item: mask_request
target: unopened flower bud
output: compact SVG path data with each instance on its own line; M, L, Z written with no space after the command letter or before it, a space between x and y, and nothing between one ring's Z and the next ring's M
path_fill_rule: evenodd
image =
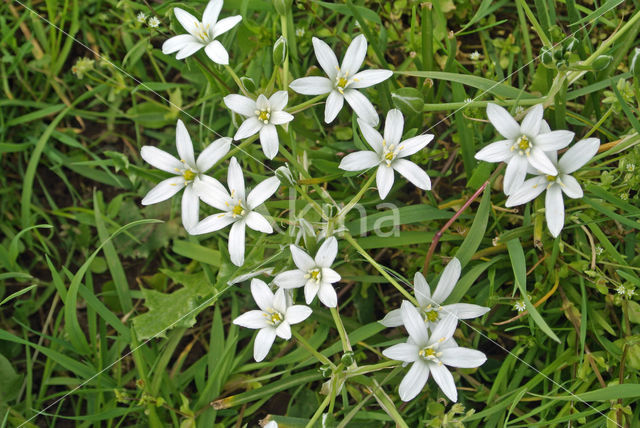
M286 39L281 35L276 41L273 48L273 61L275 66L278 66L284 63L287 54L287 50Z
M600 71L604 69L609 66L613 59L614 58L610 55L599 55L594 61L592 66L595 71Z
M244 76L240 78L240 80L245 89L249 92L254 92L256 89L256 85L253 79L249 77Z
M278 14L282 15L286 15L287 11L291 8L291 0L274 0L273 4Z
M633 53L631 56L629 68L631 72L635 79L640 79L640 48L635 48Z

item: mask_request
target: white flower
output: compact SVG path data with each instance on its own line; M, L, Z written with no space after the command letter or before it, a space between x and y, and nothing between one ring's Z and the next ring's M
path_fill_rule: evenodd
M414 279L414 293L419 305L418 309L427 324L430 328L434 328L441 319L449 314L453 314L457 319L472 319L483 315L491 309L489 308L473 304L457 303L442 306L442 303L446 300L453 290L460 276L461 270L461 266L460 262L457 258L453 258L444 269L439 280L433 295L431 295L430 288L425 278L420 272L416 272ZM402 314L399 308L388 313L380 322L387 327L396 327L402 325Z
M491 102L487 106L487 116L496 129L505 139L488 145L478 152L475 157L476 159L489 162L507 162L504 180L504 194L509 195L523 184L529 165L546 174L557 175L557 170L545 152L550 152L566 147L574 137L573 132L563 130L547 132L543 124L543 105L539 104L533 107L525 117L520 126L505 109Z
M283 110L288 101L288 95L286 91L279 91L274 93L268 100L263 94L259 95L256 101L244 96L236 94L229 95L224 98L224 102L228 108L237 113L247 117L235 134L234 139L239 140L253 135L259 132L261 145L265 156L271 159L277 154L279 146L279 140L275 125L282 125L291 121L294 117Z
M141 23L145 23L146 21L146 16L143 12L139 12L136 17L137 21Z
M431 190L431 182L426 172L412 162L404 158L417 152L426 146L434 138L432 134L419 135L401 142L404 123L403 114L397 109L393 109L388 112L385 124L384 137L368 123L363 120L357 119L360 129L367 143L372 147L374 151L361 151L349 154L342 159L338 168L349 171L359 171L378 166L376 180L380 198L385 199L394 182L394 170L401 174L417 187L424 190Z
M552 236L557 237L564 226L564 213L563 192L570 198L579 198L583 197L583 191L577 180L570 174L585 165L596 153L599 147L599 140L595 138L589 138L580 141L573 146L556 162L557 153L550 153L550 162L558 170L558 175L549 175L540 171L534 172L537 176L527 180L521 185L516 187L505 203L507 207L517 206L533 200L546 189L545 206L545 214L547 225Z
M276 336L286 340L291 339L291 325L302 322L311 315L312 311L309 307L302 305L288 305L284 289L278 289L274 294L264 282L258 279L253 279L251 283L251 293L260 310L253 310L245 313L234 319L233 324L252 329L259 329L254 342L254 359L258 362L263 360L271 348Z
M383 355L389 358L413 364L401 382L399 388L399 394L401 399L406 402L417 396L427 382L430 372L440 388L448 398L454 402L457 401L457 392L453 377L446 365L461 368L474 368L480 366L486 361L486 357L482 352L467 348L459 347L452 337L456 328L457 320L454 315L448 315L435 326L430 336L426 325L415 307L407 301L403 301L401 308L403 322L409 334L408 342L395 345L383 351Z
M285 289L296 288L304 286L305 299L307 304L310 304L317 294L320 301L328 307L337 307L337 296L332 284L340 280L340 275L330 268L338 253L338 244L335 237L330 237L323 242L316 254L315 259L310 257L306 252L294 245L290 245L293 260L298 269L286 271L279 274L274 278L274 282L280 287Z
M180 8L174 8L175 16L183 27L189 34L175 36L165 41L162 47L163 54L170 54L178 51L176 59L183 59L192 55L204 47L207 55L210 59L216 63L225 65L229 63L229 58L228 53L221 43L215 39L222 34L230 30L239 23L242 18L240 15L225 18L218 21L218 17L223 4L223 0L210 0L205 9L203 15L202 22L198 21L194 16Z
M301 27L300 27L296 29L295 33L297 37L303 37L305 33L305 29Z
M367 88L388 79L393 73L392 71L376 69L358 72L364 60L367 50L367 42L364 35L358 35L350 44L344 56L341 67L338 65L338 61L334 53L326 43L315 37L312 40L317 60L328 77L313 76L296 79L290 84L290 88L296 92L307 95L317 95L329 93L325 107L325 115L324 119L326 123L332 122L342 108L345 99L359 117L375 126L379 123L379 119L373 104L358 89Z
M201 199L206 203L224 212L208 216L193 227L190 233L196 235L216 231L232 224L229 236L229 251L231 260L236 266L240 266L244 263L245 243L245 230L246 226L254 230L266 233L273 233L273 228L265 217L254 210L275 193L280 185L280 180L276 177L268 178L256 186L246 197L243 173L237 160L233 157L230 162L227 183L230 193L216 180L198 181L196 189Z
M192 142L183 121L178 120L176 130L176 145L180 160L164 151L152 146L142 146L141 155L146 162L159 169L174 174L178 176L164 180L149 191L142 201L143 205L154 204L168 199L183 188L185 189L182 199L182 219L184 227L188 232L198 222L199 206L199 199L197 193L194 189L194 184L216 180L204 174L230 150L231 138L225 137L213 141L195 160Z
M157 17L153 16L148 21L148 26L152 28L156 28L160 25L160 21Z
M472 61L476 61L480 59L480 54L477 50L470 54L470 58Z
M513 307L513 309L519 312L522 312L526 310L526 303L523 298L522 300L517 300Z

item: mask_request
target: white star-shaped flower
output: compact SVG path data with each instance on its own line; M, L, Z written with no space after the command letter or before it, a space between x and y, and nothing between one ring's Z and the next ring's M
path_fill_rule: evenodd
M223 4L223 0L210 0L205 9L203 14L202 23L189 13L179 8L174 8L174 14L182 26L189 34L175 36L165 41L162 47L163 54L171 54L178 51L176 59L183 59L192 55L202 48L205 48L205 52L210 59L216 63L224 65L229 64L229 57L228 53L224 47L216 38L222 34L230 30L240 22L242 18L240 15L225 18L218 21L219 14Z
M275 193L280 185L280 180L276 177L268 178L256 186L249 194L245 196L245 188L242 170L234 156L230 161L227 184L229 188L229 193L221 183L212 178L206 181L198 181L196 189L202 201L223 212L208 216L193 227L190 233L196 235L216 231L232 224L229 236L229 242L228 246L231 260L236 266L240 266L244 263L245 243L245 232L246 226L254 230L265 233L272 233L273 229L267 219L254 210Z
M283 110L288 101L288 95L286 91L277 91L269 99L261 93L255 101L248 97L236 94L229 95L224 98L225 105L233 111L248 118L241 124L234 137L235 140L243 139L251 136L259 132L261 145L266 158L273 159L278 152L279 142L276 125L282 125L291 121L294 117Z
M487 106L487 115L490 121L499 133L507 139L492 143L480 150L476 155L476 159L489 162L507 162L503 186L505 194L509 195L523 184L529 165L546 174L557 175L557 170L545 152L550 152L564 148L570 143L574 136L573 132L562 130L548 132L543 125L543 105L539 104L533 107L525 117L520 125L515 120L505 109L490 102Z
M453 402L457 402L457 391L452 374L446 366L465 368L474 368L483 364L486 360L486 355L479 351L458 346L452 337L455 331L457 323L456 317L450 314L443 318L435 327L430 335L426 324L416 308L407 301L403 301L401 308L403 323L409 334L408 342L395 345L383 351L383 355L391 359L413 364L399 385L399 394L401 399L406 402L418 395L426 383L430 373L443 392Z
M145 23L147 18L145 14L143 12L139 12L136 17L137 21L144 24Z
M316 57L320 65L328 77L314 76L297 79L290 84L290 88L296 92L306 95L317 95L329 93L325 107L325 115L324 119L326 123L332 122L342 108L345 99L359 117L375 126L379 123L379 119L373 104L358 89L367 88L388 79L394 72L387 70L375 69L358 72L364 61L367 50L367 41L363 34L353 39L346 52L340 67L334 53L326 43L315 37L312 40Z
M404 158L417 152L423 148L435 137L431 134L419 135L401 142L403 132L404 120L402 113L397 109L392 109L387 114L384 131L384 137L368 123L358 118L360 129L367 143L372 147L374 151L361 151L349 154L342 159L338 168L349 171L358 171L367 169L377 166L377 172L376 181L379 193L381 199L385 199L394 182L394 169L418 188L425 190L431 190L431 182L426 172L414 163Z
M306 252L294 245L290 246L291 251L294 262L298 269L286 271L279 274L274 278L274 282L280 287L285 289L296 288L304 286L305 299L307 304L310 304L317 294L320 301L328 307L337 307L337 296L332 284L340 280L340 275L330 268L338 253L338 244L335 237L330 237L323 242L316 254L315 259L310 257Z
M444 269L439 280L433 295L431 295L430 288L425 278L420 272L416 272L414 279L414 293L419 305L418 309L428 326L433 329L441 319L449 314L453 314L457 319L472 319L483 315L491 309L489 308L473 304L459 303L442 305L454 289L460 276L461 270L461 264L457 258L453 258ZM388 313L380 322L387 327L396 327L403 324L401 309L396 309Z
M154 17L149 18L148 23L149 27L152 28L156 28L160 25L160 21L157 17L153 16Z
M258 363L265 358L277 336L286 340L291 339L291 325L302 322L310 316L312 311L309 307L302 305L288 305L284 289L278 289L274 294L264 282L258 279L253 279L251 283L251 293L260 310L253 310L245 313L234 319L233 324L252 329L259 329L254 342L254 358Z
M564 211L563 192L570 198L576 199L583 196L582 188L578 182L571 174L586 164L597 152L600 144L598 138L588 138L580 141L566 151L564 155L557 162L557 152L549 153L550 160L559 173L555 175L550 175L540 171L535 171L536 177L527 180L512 193L507 200L505 206L510 207L520 205L533 200L545 190L547 190L545 198L545 215L548 228L553 237L558 237L564 225Z
M198 222L199 206L199 199L197 193L194 189L194 183L214 181L216 180L204 174L230 150L231 138L226 137L215 140L195 160L192 142L183 121L178 120L176 130L176 145L180 160L168 153L153 146L142 146L141 155L146 162L159 169L177 175L176 177L165 179L148 192L142 201L143 205L154 204L168 199L184 188L182 200L182 219L184 227L188 232Z

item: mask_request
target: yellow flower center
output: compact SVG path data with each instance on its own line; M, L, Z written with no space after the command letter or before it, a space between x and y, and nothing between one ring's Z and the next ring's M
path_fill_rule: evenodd
M427 348L424 348L419 351L419 355L423 358L429 359L429 357L435 357L436 355L436 351L433 349L429 347L425 347Z
M345 88L348 83L348 81L345 77L342 77L338 78L337 86L343 89Z
M186 170L184 170L183 175L184 179L188 182L193 180L197 174L192 171L193 170L188 169Z
M244 214L245 211L241 203L238 203L232 210L232 217L235 218L236 216L240 216Z
M207 43L211 41L211 39L209 31L209 24L205 24L198 22L195 23L197 37L203 42Z
M392 152L387 152L384 156L385 159L389 161L392 161L394 158L394 153Z
M527 136L523 135L519 138L519 139L517 143L516 143L519 149L523 151L527 151L531 146L530 142Z
M315 269L311 271L310 270L309 274L311 278L317 282L320 281L321 277L321 273L319 269Z
M272 312L270 316L270 320L272 324L276 325L282 322L283 321L283 317L282 316L279 312L275 311L273 312Z
M268 110L263 110L258 112L258 119L266 124L268 124L270 117L270 111Z
M439 319L439 315L438 310L433 309L425 312L425 320L429 321L430 322L435 322Z
M557 177L558 176L546 175L546 179L551 182L552 182L556 181Z

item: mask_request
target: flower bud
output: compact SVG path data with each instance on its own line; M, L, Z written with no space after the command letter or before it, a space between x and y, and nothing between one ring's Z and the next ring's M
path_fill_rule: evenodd
M273 61L275 66L278 66L284 63L287 54L287 50L286 39L281 35L276 41L273 47Z
M354 352L352 351L348 351L343 354L341 358L341 362L347 367L351 366L354 362Z
M599 55L594 61L592 65L593 69L596 71L600 71L604 69L609 66L613 59L614 58L610 55Z
M291 7L291 0L274 0L273 4L278 14L284 16Z
M409 87L401 88L392 93L392 103L406 115L412 115L421 113L424 106L424 95L417 89Z
M635 79L640 79L640 48L635 48L633 53L631 56L630 64L629 67L630 71Z
M544 46L541 50L541 58L542 64L548 67L550 67L554 65L554 61L552 51L549 49L545 47Z
M288 166L284 165L286 166L280 166L280 167L276 169L275 174L278 179L283 183L287 183L291 186L295 186L295 180Z
M254 92L256 89L256 85L253 79L249 77L244 76L240 78L240 80L245 89L249 92Z

